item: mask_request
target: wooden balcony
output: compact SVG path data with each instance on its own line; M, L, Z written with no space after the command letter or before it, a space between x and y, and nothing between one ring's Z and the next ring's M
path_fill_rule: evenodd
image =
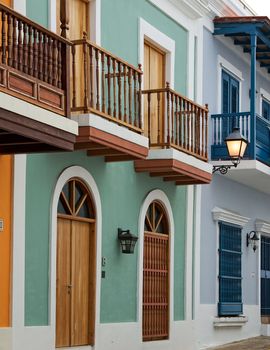
M174 181L176 185L195 184L202 184L211 182L212 172L211 167L207 162L207 125L208 111L207 106L203 107L172 90L167 83L167 88L142 91L145 101L144 117L145 125L145 130L150 141L150 152L147 159L135 161L135 169L139 172L149 172L151 176L159 176L164 178L164 181Z
M73 150L77 129L76 123L66 118L70 116L69 86L70 52L71 43L5 6L0 3L0 128L0 153L20 153L65 150Z
M79 133L75 147L77 149L83 149L87 150L89 156L105 156L106 161L116 161L138 159L145 158L148 153L148 141L147 137L143 136L141 109L141 88L142 72L140 68L135 67L110 53L104 49L84 38L84 39L73 41L72 56L72 106L71 108L74 120L78 121L79 125Z

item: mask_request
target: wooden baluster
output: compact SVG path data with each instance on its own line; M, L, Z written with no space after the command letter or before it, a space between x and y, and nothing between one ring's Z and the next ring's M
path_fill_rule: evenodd
M34 72L33 63L33 45L32 41L33 37L33 30L32 26L29 26L28 29L29 36L28 37L28 65L29 63L28 70L28 74L32 76L33 76L33 70Z
M167 99L167 148L170 144L170 137L171 139L170 134L171 136L170 129L170 86L168 82L166 83Z
M7 29L8 37L8 64L11 68L12 66L13 59L12 44L12 15L10 14L8 14L8 19L7 21L8 25Z
M171 93L171 143L175 144L174 127L174 95L175 94Z
M134 98L134 125L137 126L138 126L139 123L138 122L139 117L137 113L138 113L137 110L137 98L138 100L137 91L137 72L134 70L133 78L134 82L133 80L134 95L133 100Z
M38 29L34 28L33 35L34 42L33 43L33 73L34 77L38 78L38 52L37 35L37 30Z
M96 109L99 110L100 110L100 93L99 84L100 80L99 73L99 51L96 47L95 51L96 67Z
M116 62L114 58L112 59L113 63L113 93L114 97L113 110L113 116L116 117Z
M73 43L72 50L72 76L73 80L72 81L72 107L75 108L76 108L77 104L76 97L76 60L75 62L76 54L76 47Z
M183 147L183 132L182 125L183 127L182 120L182 99L179 95L179 102L178 100L179 104L179 146Z
M186 137L187 124L186 115L186 102L183 98L182 102L183 102L182 106L183 108L182 113L183 117L182 115L183 121L183 147L185 150L187 142Z
M52 71L53 73L52 65L53 61L52 59L53 53L52 40L49 36L48 38L48 83L51 84L52 84Z
M84 112L88 112L89 110L88 87L88 82L87 65L87 43L85 40L83 43L83 60L84 66L83 64L84 70L83 68L84 76Z
M108 87L108 114L111 115L111 57L109 56L107 56L107 71L108 77L107 81Z
M141 90L142 84L142 79L141 64L139 64L138 67L140 71L140 73L138 73L138 86L139 84L138 93L138 97L136 92L136 98L138 98L138 125L136 125L140 128L142 128L142 100L141 96L142 94Z
M58 88L62 89L62 84L63 86L62 82L63 80L62 73L63 70L62 65L62 44L59 40L58 45L58 85L57 83L58 87Z
M69 17L70 13L69 8L69 0L60 0L60 18L61 26L60 24L61 32L61 36L67 39L69 39Z
M178 110L179 98L178 96L175 96L175 129L176 127L175 134L175 144L178 145L179 145L179 114Z
M129 104L128 121L131 125L132 123L132 78L131 80L132 74L132 69L130 68L128 68L128 93L129 97L128 98Z
M194 139L193 152L197 154L198 154L198 119L199 111L200 111L199 107L195 106L194 107L194 124L195 122L194 131Z
M53 51L52 62L52 74L53 72L52 82L53 86L57 86L57 41L56 39L52 39L52 47Z
M43 68L44 72L43 74L45 83L46 82L48 82L48 38L46 34L43 34L43 44L44 48L43 52L44 60L44 66L43 64L44 70Z
M118 62L118 117L121 121L122 119L122 89L121 80L122 70L122 66L121 62Z
M26 23L23 23L23 71L24 73L28 73L28 44L27 40L28 26Z
M205 104L206 111L205 112L205 134L204 132L205 137L204 154L205 159L209 158L208 157L208 153L207 155L208 149L208 104Z
M204 123L205 119L205 114L203 108L201 112L202 114L202 127L201 131L202 129L201 136L201 149L200 154L203 158L204 154L204 141L205 125Z
M2 40L1 44L2 48L2 63L5 64L6 64L6 13L3 9L2 12Z
M13 19L13 61L12 65L16 70L18 67L18 52L17 35L17 20L14 16Z
M39 43L38 44L38 55L39 53L38 60L38 76L40 80L43 80L43 48L44 48L43 43L43 36L41 31L39 31L38 36Z
M126 79L127 75L127 67L124 63L123 69L124 81L124 121L127 122L127 90L126 92L127 88L127 83Z
M89 48L90 52L90 107L94 108L94 104L93 89L94 76L94 72L93 55L93 48L90 44Z
M147 93L147 104L148 102L147 108L148 106L147 113L148 129L148 137L150 145L153 143L151 137L151 93Z
M190 104L190 115L189 113L190 117L190 150L192 153L194 148L193 141L194 143L193 136L193 126L194 112L194 108L193 104Z
M23 71L23 53L22 36L22 29L23 27L22 22L20 19L18 22L18 69L21 71Z
M162 120L161 122L160 107L160 92L158 92L157 95L157 116L158 128L157 143L160 144L161 142L161 126Z
M102 112L104 113L106 112L105 107L105 74L104 59L105 55L104 57L104 52L101 52L101 61L102 77L102 82L101 86L102 94Z

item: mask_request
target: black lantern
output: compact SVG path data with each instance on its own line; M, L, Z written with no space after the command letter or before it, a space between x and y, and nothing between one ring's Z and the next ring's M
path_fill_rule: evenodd
M256 231L252 231L248 233L247 232L246 243L246 244L248 248L249 244L253 244L252 245L253 250L255 253L256 249L257 251L259 238Z
M118 228L118 238L120 242L122 250L122 253L127 254L133 254L136 243L138 239L138 237L134 235L129 231L131 230L123 230L120 228Z
M246 148L248 144L248 141L241 135L240 130L238 127L234 127L232 133L231 133L226 137L225 141L227 148L228 153L233 164L231 165L225 165L213 166L213 173L217 172L218 171L222 174L226 174L231 167L237 167L244 155Z

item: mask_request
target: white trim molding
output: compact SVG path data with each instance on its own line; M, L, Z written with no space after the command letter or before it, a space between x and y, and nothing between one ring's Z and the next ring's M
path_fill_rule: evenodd
M226 222L228 223L237 225L243 228L249 221L251 219L246 217L240 215L240 214L230 211L218 207L214 207L212 211L213 220L215 221L219 221Z
M169 200L167 196L163 191L157 189L150 192L145 199L141 207L139 218L138 226L139 230L139 247L138 270L138 322L140 329L141 341L142 343L142 313L143 291L143 260L144 238L144 231L145 219L147 211L149 206L153 201L157 201L161 203L165 210L168 220L169 226L170 258L170 284L169 315L169 340L155 341L155 345L159 343L165 347L174 337L175 326L173 328L174 318L174 252L174 222L172 209Z
M270 235L270 223L268 222L262 221L264 220L257 219L255 222L255 230L259 232L260 233L266 234Z
M237 317L215 317L213 321L214 328L215 327L241 327L245 325L248 321L248 317L246 316L241 316Z
M170 83L171 88L175 87L174 86L174 77L175 55L175 41L141 18L139 18L139 61L142 65L142 69L144 66L144 43L145 39L152 43L166 53L166 66L165 77L166 81Z
M102 226L102 215L100 194L99 193L98 188L94 179L87 170L79 166L71 166L62 172L57 181L54 191L52 200L51 221L50 251L50 285L49 289L50 293L49 307L50 313L49 317L50 322L51 334L52 339L50 340L54 349L55 345L55 335L56 313L56 270L57 248L57 210L59 198L63 187L68 180L74 177L82 179L88 188L92 196L96 213L96 238L97 236L96 249L97 254L96 257L97 261L96 276L96 317L95 321L97 330L100 322L100 286L101 266L99 262L101 261L101 248ZM98 338L96 334L96 341ZM85 347L88 349L92 347Z

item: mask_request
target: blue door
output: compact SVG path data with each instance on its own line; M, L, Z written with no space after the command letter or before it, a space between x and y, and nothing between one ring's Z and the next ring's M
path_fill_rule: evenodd
M222 74L222 113L227 114L239 113L239 81L225 71L223 69ZM223 118L223 134L222 136L224 140L228 134L232 132L232 129L236 121L233 116L229 118Z

